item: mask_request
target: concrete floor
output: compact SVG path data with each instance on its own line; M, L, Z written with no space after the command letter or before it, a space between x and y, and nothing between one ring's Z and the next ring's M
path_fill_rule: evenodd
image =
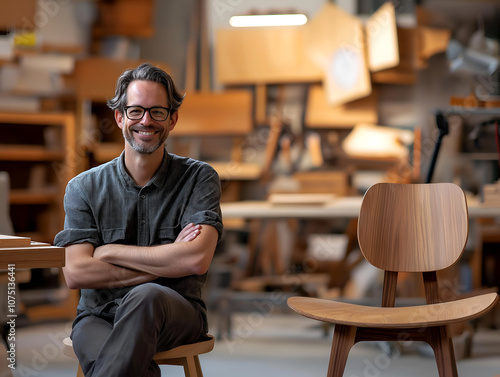
M217 340L214 351L201 357L201 362L205 377L235 376L246 377L306 376L311 377L326 375L332 334L325 338L321 328L315 321L293 314L270 314L262 315L256 312L234 314L232 339ZM62 345L61 340L69 334L70 323L47 323L18 328L17 333L17 356L18 366L14 373L14 377L34 376L39 377L67 377L76 375L76 361L65 356L61 351ZM355 346L351 352L344 377L385 377L438 376L435 360L417 351L422 348L415 345L404 346L395 356L389 357L376 343L362 343ZM500 330L487 330L483 328L474 333L472 357L458 361L459 376L490 377L500 373ZM184 375L181 367L171 366L162 366L162 375L173 377Z

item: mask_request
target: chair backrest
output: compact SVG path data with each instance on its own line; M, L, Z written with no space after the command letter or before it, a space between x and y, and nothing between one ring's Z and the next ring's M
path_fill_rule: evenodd
M358 238L361 251L367 260L376 267L387 271L406 272L424 272L437 271L453 265L463 253L468 236L468 213L465 195L460 187L451 183L419 184L406 184L378 183L369 188L363 199L358 222Z

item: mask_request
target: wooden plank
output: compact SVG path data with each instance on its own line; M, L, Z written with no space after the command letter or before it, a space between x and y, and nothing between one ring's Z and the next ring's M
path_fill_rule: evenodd
M96 1L99 16L93 28L93 35L99 37L107 37L111 35L119 35L131 37L150 37L154 36L153 19L155 9L153 0L144 0L140 1L130 0L123 0L119 1Z
M425 26L418 26L418 57L425 62L432 56L438 53L445 52L447 48L449 41L451 37L451 30L447 29L443 29L433 28Z
M322 85L312 85L309 90L306 108L305 126L312 128L350 128L359 123L365 123L374 124L378 123L377 96L375 92L364 98L335 106L328 103L325 91Z
M327 2L307 25L307 52L323 71L323 82L327 94L328 102L333 105L344 103L367 96L371 93L371 86L370 77L366 61L366 52L364 30L360 19L344 11L332 3Z
M417 61L417 54L418 36L417 28L409 28L397 27L398 46L399 56L399 64L395 67L381 70L376 72L372 72L371 78L374 83L380 83L403 84L410 85L416 83Z
M34 245L29 247L20 247L0 248L0 269L6 269L9 264L14 264L16 269L23 268L42 268L63 267L65 260L65 249L61 247L49 246L39 246Z
M20 189L15 189L11 190L9 196L9 200L10 204L46 204L57 203L61 200L61 196L59 191L57 187L46 187L48 188Z
M160 62L147 61L143 60L114 59L102 57L88 57L88 58L77 60L75 66L75 76L76 94L79 99L89 99L93 101L104 102L109 98L113 98L115 91L115 86L117 80L125 70L133 69L142 63L149 62L169 73L169 68L164 64Z
M367 47L368 67L370 71L374 72L394 67L399 64L399 55L396 19L394 5L390 2L386 2L368 19L365 25L365 30L367 38Z
M321 170L317 171L310 171L298 172L293 175L293 179L299 182L299 188L301 193L324 193L333 194L339 196L344 196L349 194L349 188L350 190L348 174L344 171L326 170Z
M31 27L34 28L34 18L37 8L37 0L0 0L0 30L5 30L9 31L18 28L25 31Z
M257 124L263 124L268 121L267 116L267 86L264 84L258 84L255 88L255 120Z
M358 124L342 142L342 147L347 156L354 158L393 162L406 159L409 153L408 147L414 140L413 132L410 130L399 129L394 127L389 127L367 124Z
M200 3L200 47L199 45L200 53L200 66L199 70L200 82L200 90L206 91L211 89L211 51L209 42L208 37L209 33L208 28L208 15L207 8L208 6L207 1L203 0Z
M198 41L200 32L200 26L201 0L197 0L194 6L194 10L191 15L190 18L189 35L188 39L186 56L185 77L185 89L188 91L192 91L196 90L197 69L198 57Z
M27 124L44 125L51 125L65 127L68 122L72 121L73 117L73 113L66 112L26 113L18 113L0 112L0 122L5 123Z
M228 85L235 84L256 84L302 82L319 82L323 77L323 71L310 57L306 52L305 29L302 25L298 27L261 28L244 28L220 29L216 31L215 67L216 79L219 83Z
M437 28L433 26L440 24L433 13L428 9L420 5L417 5L415 11L417 22L417 27L416 64L418 69L424 69L428 67L428 61L430 57L438 53L446 52L451 35L451 30L444 28Z
M19 247L30 246L31 240L29 237L22 237L7 235L0 235L0 246L1 248L14 247Z
M251 132L253 127L252 118L252 95L250 91L244 90L231 90L222 92L191 92L187 93L183 103L179 110L179 119L177 124L172 132L171 136L226 136L247 135Z
M43 146L23 145L14 145L0 144L0 159L8 161L55 161L64 160L65 154L63 150L50 150Z

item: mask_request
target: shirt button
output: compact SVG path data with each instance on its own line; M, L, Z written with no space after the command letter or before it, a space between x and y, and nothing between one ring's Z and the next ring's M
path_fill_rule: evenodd
M141 197L143 199L147 198L146 197L146 195L142 194Z
M145 224L146 221L143 219L142 221L141 219L141 224Z

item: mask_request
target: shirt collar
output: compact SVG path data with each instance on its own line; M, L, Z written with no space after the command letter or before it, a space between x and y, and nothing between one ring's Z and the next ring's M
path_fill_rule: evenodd
M166 180L167 176L167 172L170 160L170 156L165 147L165 152L161 163L159 168L151 180L147 183L145 187L150 185L154 185L159 188L163 186ZM126 185L133 187L138 187L136 183L128 173L126 169L124 160L125 156L125 151L122 152L118 159L118 167L120 174Z

